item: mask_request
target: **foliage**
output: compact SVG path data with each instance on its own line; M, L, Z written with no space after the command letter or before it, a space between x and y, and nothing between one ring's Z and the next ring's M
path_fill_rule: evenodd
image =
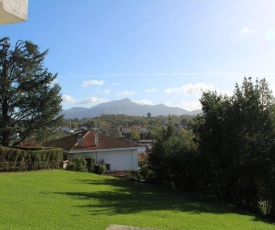
M233 96L219 95L215 92L207 91L203 93L200 101L202 105L202 113L195 118L191 124L192 130L182 130L176 134L173 129L172 121L170 118L168 126L159 132L152 150L149 156L149 167L152 171L150 181L164 186L202 193L221 198L225 201L254 212L266 214L275 217L275 142L275 106L273 97L267 83L264 79L253 83L251 78L244 78L242 86L236 84Z
M97 164L95 163L95 159L93 158L77 158L69 162L66 168L67 170L72 171L79 171L84 172L89 171L87 172L95 173L101 175L105 174L107 170L106 164L102 161Z
M174 188L190 190L194 183L192 179L195 173L194 169L196 168L193 160L196 156L194 152L194 146L191 139L192 135L188 132L179 134L175 133L173 124L171 118L169 118L169 122L167 127L161 130L155 142L151 152L149 155L149 168L146 173L146 168L141 172L145 174L143 177L150 182Z
M53 168L58 168L60 163L62 159L62 154L63 150L58 148L14 148L0 147L0 164L1 168L0 171L20 171L33 170Z
M92 118L76 119L72 119L68 120L64 119L62 125L65 126L69 126L70 123L75 125L73 126L84 127L89 129L96 128L96 123L102 132L116 138L126 138L138 140L141 139L153 139L161 127L165 127L169 117L165 116L149 117L132 116L128 116L121 114L113 115L105 114L98 117ZM181 124L181 120L183 119L187 122L191 121L194 116L184 115L180 116L171 116L170 118L175 126L175 127L179 127ZM122 127L133 128L131 132L123 135L120 129ZM139 126L147 128L147 131L141 131L136 128Z
M149 181L153 181L153 172L149 167L149 166L145 164L146 165L142 165L140 171L139 169L139 174L142 180Z
M244 78L242 86L236 84L234 94L230 97L219 95L215 92L204 92L201 99L203 113L197 117L194 123L193 128L195 134L201 161L205 163L200 167L199 188L202 191L207 191L218 196L227 201L250 210L257 211L262 211L267 214L272 214L273 207L275 198L274 193L274 172L275 165L274 146L275 133L274 132L274 100L272 95L265 80L256 81L254 85L250 78ZM268 204L266 209L262 210L258 205L263 202Z
M86 172L87 170L87 163L85 159L81 158L78 158L74 160L69 162L66 168L67 170L74 171Z
M106 173L107 169L106 164L102 163L103 164L96 164L95 167L94 172L97 174L102 175Z
M165 188L142 183L135 183L125 180L121 180L108 176L101 176L89 173L73 172L62 170L36 172L0 175L0 199L1 203L0 216L0 229L18 229L22 230L37 229L60 229L73 230L77 229L90 230L100 230L105 229L112 224L136 226L145 228L178 230L187 229L203 230L208 229L218 229L229 230L240 229L244 230L259 229L270 230L274 229L274 225L264 221L248 213L215 201L208 202L190 193L184 193Z
M48 132L52 132L52 130L60 120L61 102L60 86L54 82L57 76L50 73L43 63L48 51L40 52L38 46L29 41L18 41L13 48L9 41L9 38L0 39L0 144L7 146L15 146L30 136Z

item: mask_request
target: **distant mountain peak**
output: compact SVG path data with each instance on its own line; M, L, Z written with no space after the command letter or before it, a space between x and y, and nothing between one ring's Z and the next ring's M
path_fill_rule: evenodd
M85 118L90 118L99 116L103 114L123 114L129 116L147 116L148 113L151 113L152 116L157 116L162 115L160 116L177 115L177 116L184 115L194 115L193 111L189 112L188 111L178 107L170 107L163 104L153 105L143 105L136 103L132 101L128 98L123 98L125 99L116 100L102 103L92 107L90 109L86 108L72 108L68 110L63 110L62 112L66 119L71 119L76 118L80 119ZM198 114L200 112L198 111L194 114Z
M128 101L132 102L129 98L125 98L120 100L118 101Z

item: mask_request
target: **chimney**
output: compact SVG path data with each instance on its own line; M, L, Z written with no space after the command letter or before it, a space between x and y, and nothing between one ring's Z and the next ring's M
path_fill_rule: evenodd
M82 147L83 145L83 141L82 136L83 135L79 134L77 139L77 143L78 147Z
M99 137L97 131L95 134L95 144L98 148L99 142Z

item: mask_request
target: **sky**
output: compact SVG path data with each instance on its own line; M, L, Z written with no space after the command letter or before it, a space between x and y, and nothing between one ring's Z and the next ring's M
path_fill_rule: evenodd
M13 45L18 40L29 40L38 45L41 51L49 49L49 53L46 57L44 65L51 73L59 73L56 83L60 85L63 99L62 106L64 110L74 107L85 107L89 108L100 103L128 98L137 103L154 105L161 104L180 107L189 111L202 108L199 101L203 90L211 90L228 95L232 94L236 83L241 84L244 77L252 77L253 81L265 78L275 93L275 0L225 0L221 1L211 0L29 0L28 18L26 22L0 26L0 37L9 36Z

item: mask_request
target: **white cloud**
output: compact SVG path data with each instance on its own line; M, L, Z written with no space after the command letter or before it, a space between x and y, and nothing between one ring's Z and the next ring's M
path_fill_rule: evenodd
M176 107L171 103L173 102L165 102L164 105L171 107Z
M153 103L149 100L148 100L142 99L144 100L134 101L137 103L143 105L152 105Z
M97 90L96 92L99 93L108 94L112 91L108 90Z
M256 30L250 29L247 27L244 28L244 29L240 31L240 33L245 34L254 33L255 31Z
M178 103L180 104L175 104L171 102L167 102L163 103L167 106L172 107L178 107L184 109L188 111L192 111L194 110L201 109L201 105L198 99L198 101L187 101L183 100Z
M76 99L68 95L63 95L62 98L62 102L65 103L70 103L68 104L75 103L77 100Z
M97 104L102 103L108 101L108 100L100 98L94 97L87 98L81 99L76 99L68 95L63 95L62 97L63 101L61 102L68 104Z
M199 101L195 101L194 103L194 101L190 102L191 101L185 101L184 100L180 101L180 103L179 107L180 107L189 111L198 110L196 109L201 109L202 107L201 108L201 103Z
M117 95L122 96L129 96L135 94L135 92L133 91L121 91L123 92L118 92Z
M83 88L84 87L95 85L103 85L104 82L103 81L95 80L87 80L89 81L84 81L82 84Z
M148 93L153 92L157 92L157 89L155 88L151 88L153 89L147 89L144 91Z
M187 84L180 87L169 88L163 91L168 94L180 93L183 93L187 95L193 95L200 96L202 92L203 91L210 90L214 90L214 85L210 84L202 83L199 83L195 84Z
M105 99L95 97L91 97L89 98L85 98L78 101L77 100L77 104L98 104L108 101Z

